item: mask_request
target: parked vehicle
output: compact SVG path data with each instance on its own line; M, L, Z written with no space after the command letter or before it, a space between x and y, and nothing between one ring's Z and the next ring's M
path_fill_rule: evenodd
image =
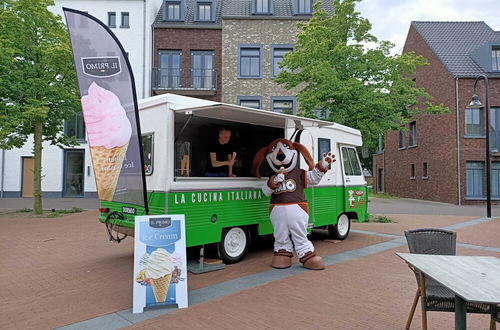
M271 234L273 230L269 217L269 198L262 193L261 188L267 178L259 179L250 175L252 159L258 150L278 138L285 138L304 144L317 162L324 152L333 151L337 160L323 178L319 185L305 189L310 211L309 228L326 228L333 238L344 240L349 234L351 221L364 221L367 213L367 189L356 147L362 146L362 137L358 130L334 123L273 112L170 94L164 94L139 101L139 108L145 160L149 214L184 214L186 226L186 243L188 247L216 243L221 258L226 262L238 262L245 256L252 236ZM203 177L209 152L208 145L212 139L216 139L218 130L222 126L231 129L233 142L237 149L237 161L233 169L238 177ZM99 220L107 224L108 230L130 235L134 234L134 215L144 215L144 209L130 204L102 201ZM301 168L308 169L303 158L300 162Z

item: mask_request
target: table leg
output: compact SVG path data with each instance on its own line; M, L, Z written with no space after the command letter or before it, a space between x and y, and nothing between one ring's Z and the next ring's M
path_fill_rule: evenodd
M455 296L455 330L466 330L467 327L466 322L466 304L464 300L460 297L456 295Z

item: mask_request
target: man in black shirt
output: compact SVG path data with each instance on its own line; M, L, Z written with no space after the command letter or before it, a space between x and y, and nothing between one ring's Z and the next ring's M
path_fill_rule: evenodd
M209 153L209 157L207 165L207 170L204 176L215 177L234 177L237 176L233 174L233 166L235 162L236 157L236 153L232 146L229 142L231 137L231 131L226 128L220 128L219 131L217 140L212 142L210 146Z

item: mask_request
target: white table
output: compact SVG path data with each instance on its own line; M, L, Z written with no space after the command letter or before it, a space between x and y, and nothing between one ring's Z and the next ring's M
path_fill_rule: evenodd
M487 256L459 256L437 255L402 253L396 253L396 254L423 274L432 278L455 293L455 329L466 329L466 306L465 302L474 302L490 304L500 304L500 259L495 257Z

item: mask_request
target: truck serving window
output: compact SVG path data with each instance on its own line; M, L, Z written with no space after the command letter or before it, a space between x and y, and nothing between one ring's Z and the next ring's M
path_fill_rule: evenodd
M330 139L322 138L318 138L318 161L322 159L323 155L324 154L331 151L331 143ZM329 165L329 168L331 168L331 165Z
M155 134L152 133L148 134L142 135L142 139L143 157L144 163L145 175L152 175L153 171L153 139L154 135Z
M357 153L355 148L346 147L342 147L342 155L345 175L348 176L359 176L363 173L361 173L361 169L358 158Z

